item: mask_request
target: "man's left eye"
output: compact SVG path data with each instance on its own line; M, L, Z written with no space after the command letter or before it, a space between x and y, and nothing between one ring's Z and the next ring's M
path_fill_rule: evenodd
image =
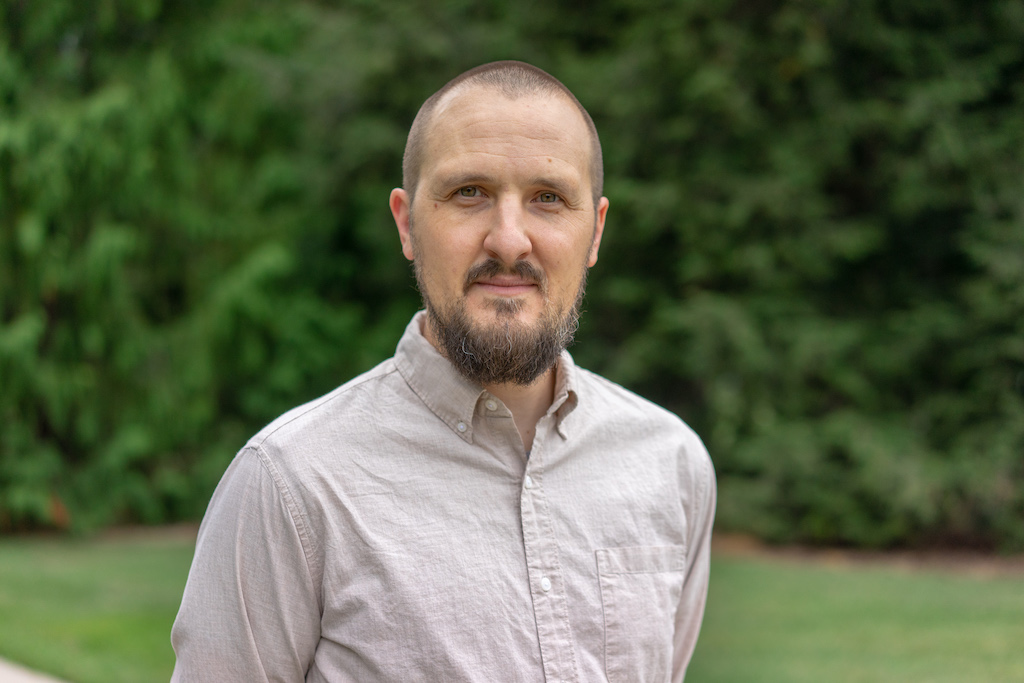
M558 197L556 194L548 192L549 193L542 193L538 196L538 200L542 203L552 203L558 201Z

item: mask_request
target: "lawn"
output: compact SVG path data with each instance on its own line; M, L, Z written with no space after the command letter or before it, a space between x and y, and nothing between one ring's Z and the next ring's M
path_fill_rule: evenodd
M885 683L999 682L1024 680L1024 574L981 577L955 571L920 569L912 571L892 566L829 566L816 561L723 555L714 561L711 592L704 630L687 679L690 683ZM0 539L0 655L79 683L141 683L167 681L174 663L168 637L191 557L193 539L189 531L121 534L98 540Z
M192 556L195 532L158 530L153 532L135 531L93 540L41 539L0 539L0 656L78 683L144 683L168 680L174 664L168 635L178 606Z
M1024 680L1024 570L981 576L960 571L898 567L888 564L830 566L817 562L729 557L714 561L708 607L702 634L686 680L699 683L1003 683Z

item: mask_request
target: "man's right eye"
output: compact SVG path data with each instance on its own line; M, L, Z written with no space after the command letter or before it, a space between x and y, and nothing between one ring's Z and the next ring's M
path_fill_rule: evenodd
M475 186L466 186L468 187L463 187L458 190L458 194L463 197L475 197L479 195L479 188Z

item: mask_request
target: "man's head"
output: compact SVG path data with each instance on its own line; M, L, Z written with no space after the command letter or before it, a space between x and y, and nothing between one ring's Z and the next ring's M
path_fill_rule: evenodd
M469 70L452 79L423 103L416 116L410 129L403 157L403 187L413 198L418 185L423 162L425 142L437 106L458 88L487 87L498 90L509 100L531 95L562 95L577 108L589 131L591 148L590 167L592 195L596 205L603 192L603 164L602 149L596 128L589 114L571 91L558 80L546 72L527 63L515 61L500 61L482 65Z
M424 104L413 125L405 155L405 188L393 190L390 203L406 257L414 262L417 281L428 312L427 338L467 376L483 384L530 384L553 366L561 350L572 340L588 268L596 262L608 201L600 195L601 171L600 148L590 117L561 83L536 68L516 62L501 62L477 68L453 80Z

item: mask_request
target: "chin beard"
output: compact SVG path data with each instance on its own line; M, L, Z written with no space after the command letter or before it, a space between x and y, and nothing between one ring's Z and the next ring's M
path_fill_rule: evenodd
M579 314L585 289L586 273L584 269L577 297L569 309L560 315L553 312L543 317L536 325L530 326L516 321L515 316L522 304L515 299L499 300L494 303L494 321L487 325L474 325L469 318L463 301L456 301L440 308L429 300L418 271L417 279L427 312L431 328L442 353L465 378L482 385L501 384L530 385L555 365L561 352L571 344L578 326Z

